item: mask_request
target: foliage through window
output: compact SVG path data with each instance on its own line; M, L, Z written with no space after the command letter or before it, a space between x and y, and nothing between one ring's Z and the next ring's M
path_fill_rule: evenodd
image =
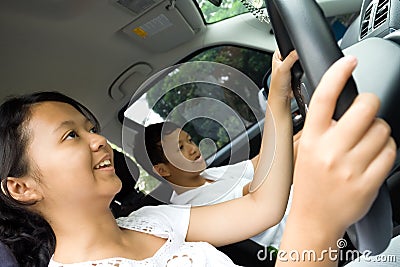
M238 0L223 0L221 6L218 7L214 5L207 0L197 0L197 1L202 12L205 20L208 23L212 23L220 21L237 15L249 12L247 8Z
M210 62L223 63L241 72L252 80L256 84L251 88L247 88L231 78L230 85L233 90L214 83L200 82L185 82L185 80L194 81L199 72L212 73L212 79L219 80L224 79L229 80L229 74L223 73L230 71L218 68L205 70L204 67L213 68L214 65L204 64L194 65L196 69L185 72L179 68L179 75L170 74L168 78L156 84L125 111L125 116L136 122L145 126L167 120L173 121L179 125L184 125L183 129L189 133L197 144L205 138L212 139L216 147L205 149L202 153L206 152L205 157L210 155L230 142L244 130L257 123L259 119L264 117L264 112L258 102L258 88L262 88L262 80L264 75L271 66L271 55L259 51L232 46L220 46L208 49L192 57L188 62ZM212 118L214 114L221 114L223 104L234 112L219 121ZM213 103L204 107L204 100L199 102L200 97L219 101L221 105ZM191 113L186 115L186 108L189 108ZM210 115L206 117L205 112Z
M271 66L271 54L250 49L233 46L218 46L201 51L187 60L189 67L176 69L169 72L167 79L162 79L149 86L148 90L125 111L125 117L144 126L168 120L176 123L191 135L194 142L199 145L203 156L207 158L226 145L239 135L262 119L265 113L259 102L258 96L259 88L261 88L264 75ZM233 73L239 74L246 79L247 83L243 83ZM199 81L200 75L205 75L206 79ZM201 146L201 140L212 140L212 142L205 142ZM206 81L220 81L214 83Z

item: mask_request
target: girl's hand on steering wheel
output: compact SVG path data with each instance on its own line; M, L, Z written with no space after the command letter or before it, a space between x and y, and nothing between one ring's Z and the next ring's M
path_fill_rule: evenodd
M276 50L273 55L272 62L271 87L270 87L269 98L277 99L281 99L286 102L287 100L289 103L292 97L291 78L291 73L290 71L294 63L298 60L298 56L296 51L294 49L283 61L279 50Z
M294 173L294 191L292 211L312 224L317 228L324 227L332 227L332 231L338 230L342 231L365 215L376 197L378 191L394 161L396 153L396 145L390 135L391 131L389 125L383 120L376 117L380 103L378 97L369 93L359 94L350 107L337 122L332 119L338 97L356 65L358 61L353 57L348 56L341 59L334 63L322 78L319 85L313 95L299 144L297 158Z

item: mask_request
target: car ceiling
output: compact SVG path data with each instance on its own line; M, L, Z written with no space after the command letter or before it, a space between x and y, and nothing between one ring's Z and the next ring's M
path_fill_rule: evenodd
M229 44L245 46L270 51L275 49L275 41L268 24L259 22L252 14L245 14L213 24L205 25L196 3L189 0L135 0L135 4L143 7L135 12L123 6L116 0L4 0L0 2L0 32L1 36L0 47L0 98L4 99L8 95L44 90L58 90L80 101L90 108L98 117L103 127L104 133L114 144L121 144L121 126L117 117L118 111L128 103L135 90L150 76L165 67L174 64L193 52L206 47L221 44ZM319 0L320 4L327 16L342 14L359 11L362 0ZM137 27L156 22L163 24L165 29L143 38L133 32Z

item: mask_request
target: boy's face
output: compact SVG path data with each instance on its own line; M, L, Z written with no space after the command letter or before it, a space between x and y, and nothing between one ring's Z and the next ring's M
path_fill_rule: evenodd
M163 137L162 141L162 145L164 153L170 165L173 165L173 167L179 169L180 171L194 173L202 172L206 167L206 163L197 145L193 141L190 135L186 132L180 129L177 129L170 134Z

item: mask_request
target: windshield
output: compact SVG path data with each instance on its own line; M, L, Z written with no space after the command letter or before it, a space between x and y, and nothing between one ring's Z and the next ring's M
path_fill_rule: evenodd
M218 7L213 4L207 0L195 0L197 1L205 19L206 23L212 23L220 21L241 14L249 12L249 8L251 9L250 5L254 2L260 2L256 0L223 0L220 6Z

